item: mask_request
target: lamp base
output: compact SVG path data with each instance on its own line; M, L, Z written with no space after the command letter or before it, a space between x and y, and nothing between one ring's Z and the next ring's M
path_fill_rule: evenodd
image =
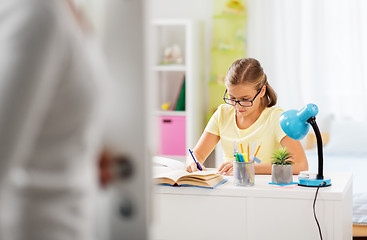
M299 177L298 181L298 185L300 186L307 187L326 187L331 186L331 180L330 178L318 179L311 179L307 178Z

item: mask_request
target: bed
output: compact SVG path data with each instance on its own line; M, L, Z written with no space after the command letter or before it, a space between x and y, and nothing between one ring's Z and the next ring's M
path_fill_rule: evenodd
M353 236L367 236L367 173L367 122L347 121L333 121L330 128L330 138L327 136L323 136L323 139L328 139L328 141L324 148L324 176L327 176L327 172L351 172L353 175ZM309 164L309 171L317 173L318 168L317 149L313 148L305 151ZM310 146L309 140L307 145Z

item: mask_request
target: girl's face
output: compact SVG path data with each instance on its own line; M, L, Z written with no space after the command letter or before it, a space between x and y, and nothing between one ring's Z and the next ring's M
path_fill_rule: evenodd
M242 84L240 85L227 85L227 95L229 95L225 97L229 98L227 99L241 101L242 106L237 102L232 101L233 104L235 104L234 109L235 107L236 113L240 116L244 116L242 117L248 116L255 112L261 111L262 109L261 103L261 99L265 94L265 87L262 87L261 90L257 90L252 84ZM252 105L251 107L251 103L252 101Z

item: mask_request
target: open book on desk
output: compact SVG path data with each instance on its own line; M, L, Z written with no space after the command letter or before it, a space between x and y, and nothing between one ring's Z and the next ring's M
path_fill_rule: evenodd
M153 159L153 174L161 173L176 170L185 170L186 168L184 163L178 160L164 157L156 156L154 156Z
M186 186L193 187L210 188L214 188L228 181L220 175L216 173L216 170L204 171L199 171L191 173L187 172L184 164L177 160L159 157L155 157L153 160L153 177L158 184L174 186ZM161 162L163 164L158 164Z

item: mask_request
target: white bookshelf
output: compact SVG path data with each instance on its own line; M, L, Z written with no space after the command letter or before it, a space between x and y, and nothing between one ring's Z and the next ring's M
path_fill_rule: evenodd
M150 109L149 130L149 144L152 155L164 155L165 157L184 158L184 156L175 154L160 154L158 149L161 149L161 138L159 117L164 116L181 117L185 118L185 153L187 156L187 149L195 146L203 130L204 124L204 112L203 105L204 101L203 84L204 85L202 55L203 57L202 34L200 23L194 20L188 19L156 19L151 22L149 32L150 34L149 39L151 40L148 48L149 70L147 75L148 105ZM183 61L179 64L162 64L164 49L174 44L180 45ZM162 110L161 105L166 102L170 102L173 106L177 99L184 78L185 76L185 111Z
M164 115L169 116L186 116L186 111L155 111L154 114L156 116L160 116Z
M157 65L152 68L155 71L160 72L158 71L162 72L166 72L164 71L171 72L181 72L179 71L185 72L186 70L186 66L184 65Z

